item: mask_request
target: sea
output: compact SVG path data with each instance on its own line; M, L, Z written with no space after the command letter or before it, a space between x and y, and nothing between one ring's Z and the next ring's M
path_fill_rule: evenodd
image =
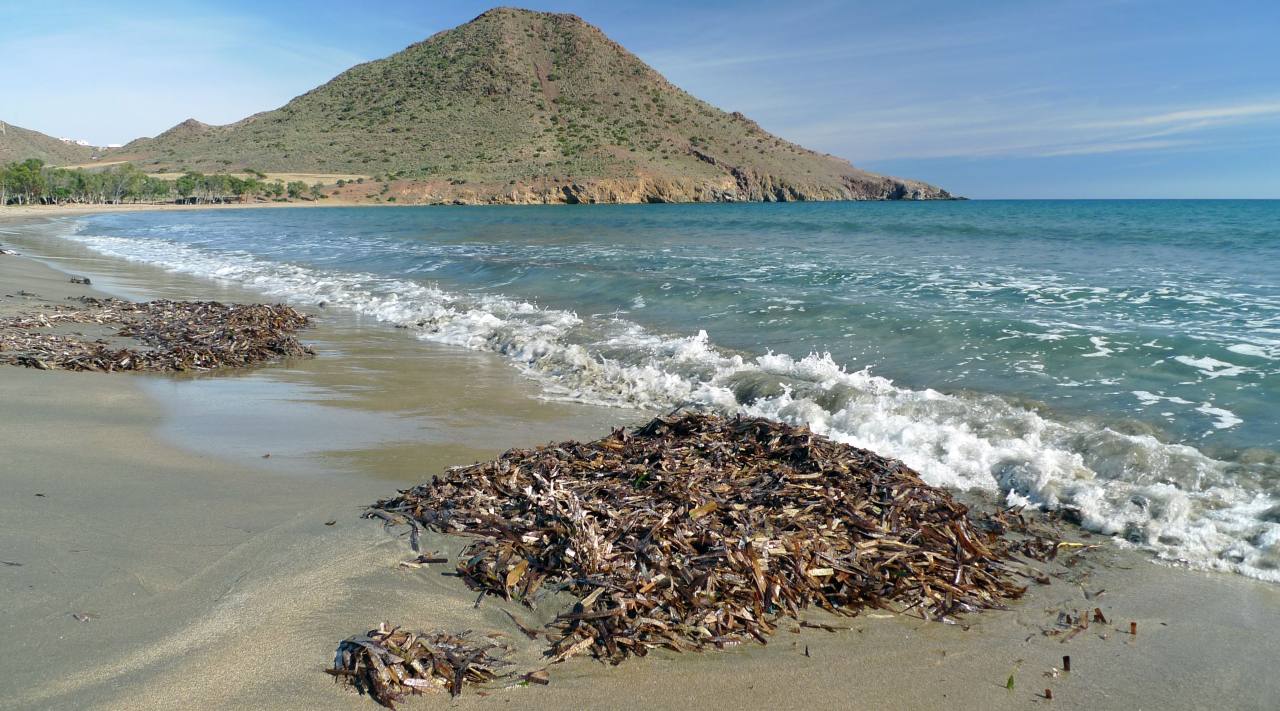
M585 206L262 209L120 213L77 218L65 236L102 254L239 285L297 306L347 310L379 327L399 327L418 339L496 353L540 385L539 396L656 412L690 405L802 424L834 439L902 459L933 485L988 494L1004 504L1065 510L1086 528L1151 552L1156 559L1280 582L1280 201L996 201Z

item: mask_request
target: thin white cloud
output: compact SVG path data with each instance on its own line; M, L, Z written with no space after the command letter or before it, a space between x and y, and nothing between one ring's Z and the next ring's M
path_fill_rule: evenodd
M991 157L1056 157L1129 152L1150 152L1183 150L1211 145L1224 136L1227 128L1280 121L1280 101L1267 99L1226 103L1212 106L1134 108L1081 107L1041 100L1026 104L1005 97L997 101L986 99L918 104L847 113L836 120L817 122L782 122L766 126L801 143L823 148L858 161L932 158Z
M1082 128L1119 128L1165 126L1175 127L1184 126L1192 129L1220 123L1236 123L1280 116L1280 101L1264 101L1264 102L1195 108L1115 120L1101 121L1083 125Z
M1097 142L1046 150L1036 154L1036 157L1057 157L1141 151L1152 151L1175 148L1183 148L1196 144L1190 141L1160 140L1135 140L1131 141Z
M906 23L868 7L818 15L802 27L788 25L782 12L777 26L731 19L699 29L697 36L678 32L640 54L675 81L719 106L743 111L771 131L802 144L859 162L910 159L981 157L1056 157L1119 153L1148 153L1211 149L1265 130L1268 122L1280 119L1280 100L1266 84L1248 84L1257 71L1239 59L1266 38L1233 22L1142 24L1130 0L1083 0L1066 4L987 4L974 9L938 4L923 22ZM1184 67L1195 51L1217 51Z

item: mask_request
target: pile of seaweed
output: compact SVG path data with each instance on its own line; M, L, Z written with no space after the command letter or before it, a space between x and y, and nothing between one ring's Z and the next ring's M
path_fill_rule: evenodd
M755 640L765 644L780 620L813 605L841 615L855 615L865 608L883 608L943 621L963 612L995 607L1024 593L1009 565L1015 552L1035 553L1035 545L1001 537L1002 525L980 524L948 492L928 485L903 463L833 441L803 428L761 419L688 413L655 419L633 431L619 429L603 439L508 451L496 460L460 468L375 505L368 514L474 538L460 557L456 572L474 589L533 606L551 592L567 591L579 599L549 623L547 656L555 663L585 652L613 664L654 649L697 650Z
M458 635L441 632L429 633L413 632L389 627L384 623L374 630L349 638L341 643L336 653L333 668L326 671L391 709L407 695L445 691L456 697L465 684L479 684L491 681L498 677L500 668L510 665L505 659L509 651L506 647L473 639L466 633Z
M291 356L313 355L312 349L300 343L293 334L309 324L308 317L288 306L225 304L209 301L179 301L161 300L142 302L82 297L77 306L56 305L31 313L0 319L0 363L38 368L80 371L188 371L247 366ZM51 331L79 325L106 326L116 338L132 340L129 344L114 344L100 337L93 340L75 332L61 333Z

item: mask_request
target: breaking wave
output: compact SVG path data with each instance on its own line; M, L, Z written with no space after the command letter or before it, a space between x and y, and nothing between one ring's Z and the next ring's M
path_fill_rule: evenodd
M459 294L414 281L371 274L325 270L264 260L243 252L206 251L163 240L74 234L69 237L100 253L200 277L225 280L298 305L323 302L413 330L423 340L497 353L542 384L546 397L649 409L697 403L727 413L744 413L799 424L843 442L900 458L933 485L990 492L1008 503L1072 508L1085 528L1152 551L1158 558L1280 582L1280 501L1274 490L1275 457L1260 462L1215 460L1192 446L1162 442L1151 434L1125 432L1100 420L1063 418L999 396L904 388L865 369L850 372L826 353L745 355L716 347L705 331L685 336L660 335L618 317L586 316L497 295Z

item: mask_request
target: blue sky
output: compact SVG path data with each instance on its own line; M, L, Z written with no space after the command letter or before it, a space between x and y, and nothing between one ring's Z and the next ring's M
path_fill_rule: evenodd
M1127 0L1016 2L802 2L531 2L528 8L579 13L687 90L727 110L740 110L787 139L844 157L869 170L923 179L975 198L1169 197L1280 197L1280 3L1245 0L1233 3ZM0 88L0 121L107 145L157 133L188 117L221 124L280 105L356 63L380 58L490 8L488 3L383 0L374 4L289 1L48 2L37 12L28 1L0 0L0 45L6 58Z

